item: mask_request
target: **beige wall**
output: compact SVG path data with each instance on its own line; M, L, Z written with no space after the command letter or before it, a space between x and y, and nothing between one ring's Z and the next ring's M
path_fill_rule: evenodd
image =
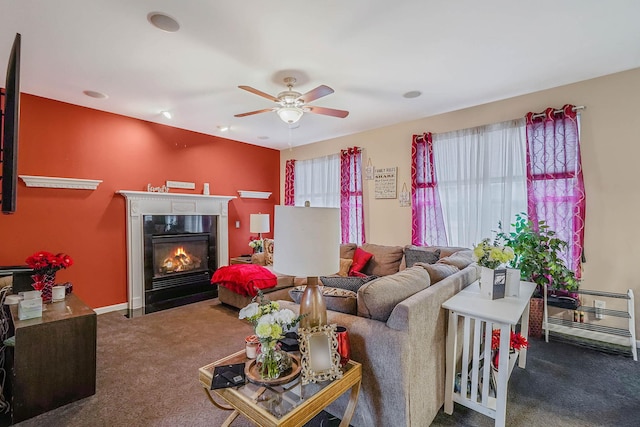
M640 168L637 163L640 158L640 68L518 97L348 136L281 151L281 185L284 185L284 162L289 159L307 159L336 152L350 146L363 146L363 165L370 159L377 168L398 166L398 191L404 182L410 187L410 156L412 135L427 132L439 133L522 117L529 111L539 112L548 107L560 107L567 103L587 106L582 113L581 144L582 159L587 197L585 244L586 261L584 268L582 288L624 292L630 287L640 301L640 277L635 267L640 257L640 229L638 215L640 211ZM405 245L411 242L411 208L399 207L398 200L375 200L373 182L364 180L365 225L367 241L372 243ZM635 310L640 316L640 303L636 302ZM636 330L640 331L640 321L636 320Z

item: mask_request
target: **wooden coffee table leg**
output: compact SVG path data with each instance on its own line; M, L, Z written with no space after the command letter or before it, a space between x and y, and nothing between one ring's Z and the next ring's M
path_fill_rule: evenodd
M226 406L218 404L213 398L210 393L207 389L203 387L203 389L209 400L213 405L220 409L225 410L234 410L234 408L230 406Z
M358 398L360 389L361 381L359 381L352 386L349 401L343 417L339 427L348 427L354 414L354 413Z
M232 424L231 423L241 414L236 410L231 414L229 416L224 422L221 426L222 427L228 427Z

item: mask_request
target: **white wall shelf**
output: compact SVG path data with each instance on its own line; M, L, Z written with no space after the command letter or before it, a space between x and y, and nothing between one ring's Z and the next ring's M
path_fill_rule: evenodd
M96 190L99 184L103 182L102 180L97 180L73 178L51 177L41 176L19 175L19 177L23 180L27 187L56 188L75 189L92 190Z
M238 190L238 194L239 193L241 198L252 198L263 199L267 199L271 196L271 192L252 191L246 190Z

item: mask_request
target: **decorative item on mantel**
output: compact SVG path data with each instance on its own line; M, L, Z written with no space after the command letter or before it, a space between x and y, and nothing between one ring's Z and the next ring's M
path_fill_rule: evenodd
M275 380L292 368L292 356L278 348L277 344L279 339L284 338L285 331L295 326L300 320L302 316L296 316L294 312L288 309L280 309L279 303L270 301L259 290L257 296L245 307L239 311L239 319L247 319L253 326L257 337L260 343L260 351L256 358L255 365L252 363L248 370L248 378L252 381L251 368L255 367L262 380Z
M473 257L481 269L480 284L481 294L484 298L491 299L496 299L503 298L505 295L507 280L507 272L506 268L499 268L515 258L513 249L509 247L500 246L496 240L492 243L486 238L473 248ZM512 273L508 276L512 277Z
M147 186L147 191L150 192L165 193L169 193L169 188L165 185L164 184L161 186L153 186L149 183Z
M32 287L36 290L41 291L43 302L50 302L52 299L52 288L55 283L56 272L61 269L65 269L73 265L73 260L69 255L61 253L55 254L45 251L39 251L25 259L26 264L35 271L32 277L34 280Z

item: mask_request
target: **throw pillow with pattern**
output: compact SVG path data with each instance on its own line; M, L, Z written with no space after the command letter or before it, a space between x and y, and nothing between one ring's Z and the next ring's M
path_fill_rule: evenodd
M352 277L321 276L320 279L324 286L352 291L357 292L360 287L366 283L377 278L379 276Z
M428 264L435 264L440 258L440 250L438 249L432 251L428 251L419 249L405 249L405 253L406 267L411 267L418 262Z

